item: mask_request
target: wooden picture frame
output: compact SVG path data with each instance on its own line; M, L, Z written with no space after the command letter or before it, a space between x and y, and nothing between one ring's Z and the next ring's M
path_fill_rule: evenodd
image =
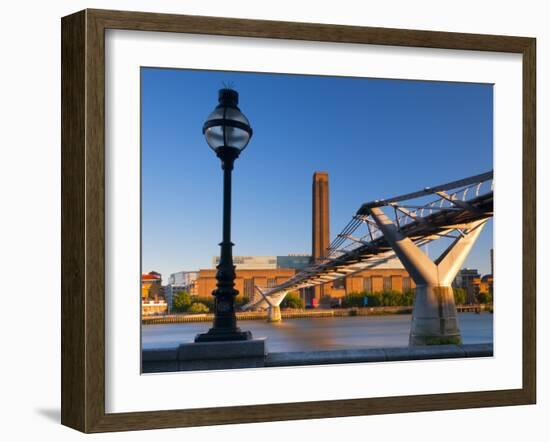
M536 403L536 140L536 75L535 66L536 42L534 38L301 23L100 10L86 10L62 18L62 384L62 424L86 432L98 432L301 419L528 404ZM297 40L516 53L522 55L523 75L523 324L523 384L518 389L306 402L110 414L105 412L105 126L105 29L117 29Z

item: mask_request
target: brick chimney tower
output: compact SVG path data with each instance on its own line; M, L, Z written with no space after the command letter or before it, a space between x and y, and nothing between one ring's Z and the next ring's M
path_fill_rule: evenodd
M330 242L330 232L329 228L330 224L329 215L329 195L328 172L314 172L313 179L312 195L313 199L312 204L312 256L314 262L326 257L328 254L328 250ZM312 295L318 305L321 297L327 290L323 285L314 287Z

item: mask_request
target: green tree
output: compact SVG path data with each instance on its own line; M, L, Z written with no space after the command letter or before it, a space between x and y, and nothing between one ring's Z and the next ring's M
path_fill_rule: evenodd
M188 308L188 312L191 313L207 313L210 311L208 307L204 304L200 302L195 302Z
M413 305L414 297L414 290L410 289L403 293L392 290L374 293L364 292L353 292L344 296L342 300L342 307L349 308L359 308L364 306L364 298L367 298L367 307L388 306L409 306Z
M289 292L281 303L280 307L285 308L301 309L304 308L304 302L301 298L299 294L296 292Z
M367 306L369 307L373 307L382 306L382 297L380 293L366 293L367 298Z
M368 305L371 306L371 299L371 295L364 292L351 292L343 297L342 302L342 307L347 308L355 307L359 307L359 308L364 306L364 298L368 295ZM377 305L376 300L372 300L373 304L372 305Z
M173 309L178 312L184 312L188 310L188 309L191 305L191 298L187 291L184 290L177 293L176 294L173 299Z
M402 293L392 290L388 290L383 292L382 293L382 305L385 306L403 306L404 304L404 299Z
M214 311L215 309L215 297L213 296L200 297L198 296L193 296L191 300L192 303L199 303L203 304L208 307L209 311Z
M477 297L479 303L484 304L489 304L493 302L492 294L485 292L480 292Z
M453 288L453 292L455 304L465 304L466 302L466 293L465 289L461 288Z
M402 305L407 306L412 306L414 303L414 294L415 294L413 289L408 289L403 292L402 297L403 301Z

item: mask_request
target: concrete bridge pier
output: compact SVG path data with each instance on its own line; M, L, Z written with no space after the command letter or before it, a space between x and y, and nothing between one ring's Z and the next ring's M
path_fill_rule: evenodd
M371 215L386 239L416 284L415 297L409 342L410 346L441 344L460 344L462 340L455 305L453 291L451 284L472 248L487 220L483 219L469 224L462 229L462 233L441 255L434 263L410 238L403 236L397 227L384 213L379 207L369 208Z
M266 296L264 290L260 287L256 286L255 288L257 291L268 304L267 313L267 321L271 323L278 322L282 321L282 317L280 308L280 304L286 296L287 291L279 292L277 297L270 297Z
M268 311L267 321L272 323L275 322L280 322L282 319L280 307L279 305L275 306L271 304L268 308L267 313Z
M415 299L409 339L409 345L414 346L420 345L461 344L462 340L459 326L454 298L453 290L451 286L445 286L423 285L415 288Z

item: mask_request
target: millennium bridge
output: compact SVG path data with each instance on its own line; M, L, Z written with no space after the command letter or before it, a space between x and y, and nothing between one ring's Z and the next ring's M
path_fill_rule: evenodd
M329 245L326 255L282 284L270 288L255 286L258 296L241 308L245 310L258 309L267 309L270 320L276 321L281 319L280 305L287 294L291 291L322 285L376 266L395 257L399 259L415 283L415 295L409 341L410 345L443 344L454 344L462 342L451 284L487 222L493 215L493 170L485 173L390 198L371 201L361 205L350 221ZM434 261L422 251L421 246L446 238L450 244Z

